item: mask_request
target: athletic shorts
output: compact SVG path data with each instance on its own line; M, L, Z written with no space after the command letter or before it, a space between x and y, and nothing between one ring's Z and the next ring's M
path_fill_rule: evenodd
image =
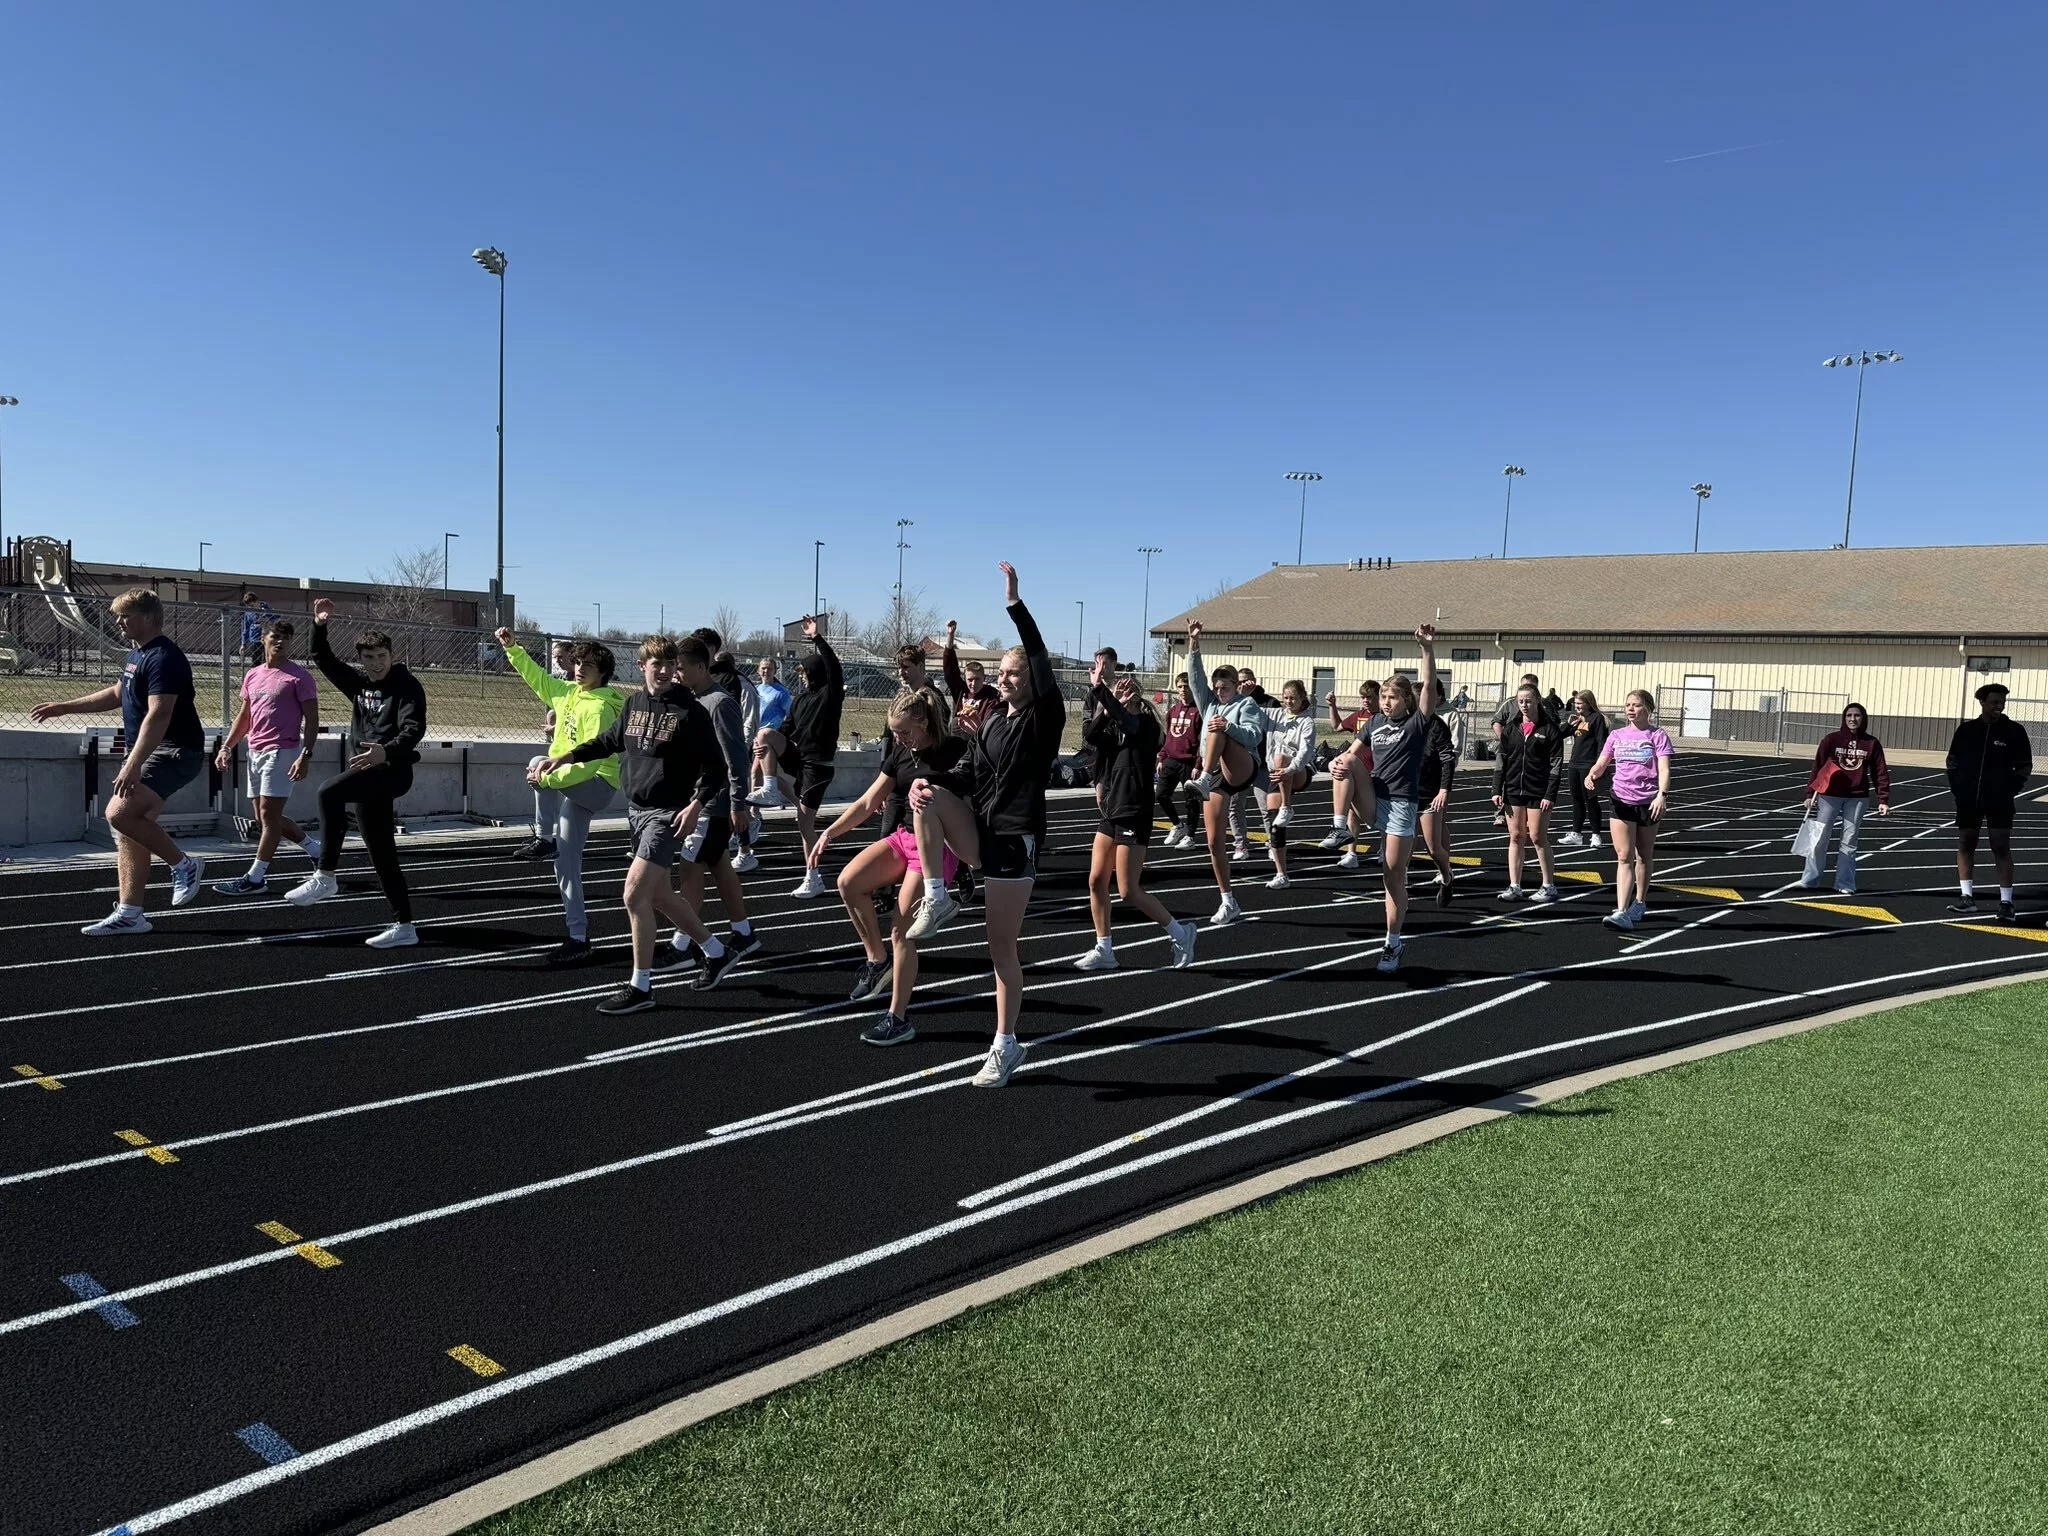
M1151 817L1135 818L1116 818L1104 817L1095 829L1095 836L1109 838L1118 845L1145 849L1151 845L1154 829Z
M1276 790L1280 788L1280 779L1301 775L1301 783L1297 788L1297 793L1304 789L1314 780L1316 773L1315 765L1311 762L1303 762L1290 767L1284 775L1271 775L1272 788Z
M732 821L727 815L701 814L689 837L682 842L679 851L681 859L705 868L712 867L729 851L732 840Z
M1036 879L1037 838L1029 834L994 834L984 829L980 831L981 873L984 881L1005 880L1030 881Z
M140 784L165 800L195 780L206 766L206 754L201 750L159 746L145 761L140 776Z
M2008 830L2013 826L2016 812L2016 801L2012 798L1984 799L1965 799L1958 797L1956 801L1956 821L1959 831L1974 832L1984 825L1994 830Z
M1528 809L1542 809L1542 797L1523 793L1509 793L1503 797L1505 805L1511 808Z
M1611 819L1626 824L1637 826L1651 826L1656 824L1651 815L1653 802L1630 802L1615 798L1611 802Z
M289 798L294 787L288 772L300 754L296 748L277 748L273 749L252 749L249 754L247 792L253 798Z
M655 808L631 808L628 813L629 827L629 845L633 859L643 859L667 869L677 860L682 840L672 828L678 810Z
M910 827L904 827L888 834L881 841L896 850L904 860L907 873L923 874L923 867L914 832ZM943 851L943 880L949 884L955 879L959 867L957 858L949 848Z
M1421 801L1413 798L1378 797L1375 802L1373 822L1375 829L1391 836L1413 837L1417 834Z
M795 781L797 802L815 812L822 804L833 777L833 764L829 761L819 761L806 758L794 744L786 744L778 758L778 769Z

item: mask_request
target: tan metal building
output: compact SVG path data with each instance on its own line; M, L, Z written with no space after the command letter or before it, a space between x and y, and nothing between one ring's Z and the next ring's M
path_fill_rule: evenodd
M1588 687L1612 714L1634 687L1653 691L1673 737L1811 743L1851 699L1868 707L1878 735L1898 748L1943 749L1978 685L1994 679L2011 689L2013 715L2036 725L2037 748L2048 742L2048 544L1558 557L1279 567L1154 626L1153 635L1174 639L1180 666L1190 618L1203 621L1205 661L1254 666L1267 689L1299 677L1318 699L1334 689L1349 708L1361 681L1420 668L1414 625L1437 623L1439 670L1449 691L1490 703L1525 672L1564 695Z

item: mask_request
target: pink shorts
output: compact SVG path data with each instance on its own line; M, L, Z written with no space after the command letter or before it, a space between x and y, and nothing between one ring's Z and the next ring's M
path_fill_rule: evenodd
M914 833L911 828L899 828L884 840L887 845L896 849L905 861L908 872L923 873L920 857ZM943 855L944 878L949 884L954 878L958 868L958 860L951 850L946 850Z

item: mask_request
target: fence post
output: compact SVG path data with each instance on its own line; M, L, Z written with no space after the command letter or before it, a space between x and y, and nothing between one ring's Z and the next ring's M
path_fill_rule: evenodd
M1780 693L1780 707L1777 714L1776 729L1776 755L1782 756L1784 749L1785 715L1789 705L1789 691L1781 688Z
M220 687L221 707L221 727L224 732L231 727L230 700L231 678L230 663L229 610L224 606L220 611L220 651L221 673Z

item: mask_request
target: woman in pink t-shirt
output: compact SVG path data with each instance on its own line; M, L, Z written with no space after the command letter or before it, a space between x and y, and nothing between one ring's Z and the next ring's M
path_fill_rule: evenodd
M1628 725L1612 731L1586 778L1586 788L1591 792L1611 765L1614 771L1610 828L1617 859L1616 910L1604 920L1609 926L1632 931L1646 914L1657 828L1665 809L1671 774L1672 743L1664 731L1654 725L1656 702L1648 692L1638 689L1628 693L1625 708Z

